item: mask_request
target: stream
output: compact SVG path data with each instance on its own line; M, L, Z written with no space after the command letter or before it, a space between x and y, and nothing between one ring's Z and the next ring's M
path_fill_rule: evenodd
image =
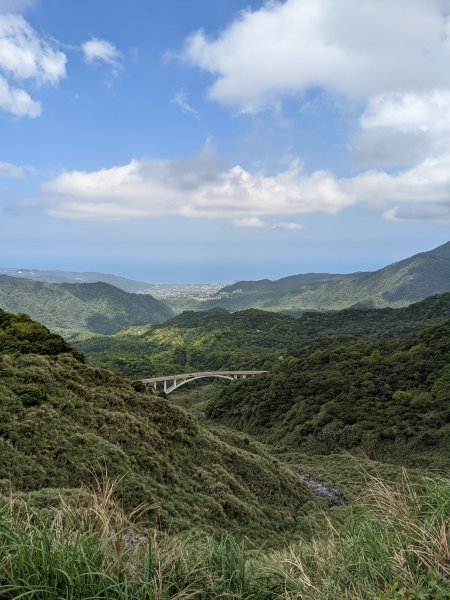
M301 480L318 496L327 498L329 501L331 506L345 506L348 502L342 495L337 488L331 486L321 481L317 480L313 478L307 474L298 473Z

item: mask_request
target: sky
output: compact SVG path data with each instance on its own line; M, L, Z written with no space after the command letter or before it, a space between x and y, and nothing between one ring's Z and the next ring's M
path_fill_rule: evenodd
M151 282L227 282L241 279L276 278L303 272L349 272L375 269L450 240L450 0L164 0L0 0L0 267L103 271Z

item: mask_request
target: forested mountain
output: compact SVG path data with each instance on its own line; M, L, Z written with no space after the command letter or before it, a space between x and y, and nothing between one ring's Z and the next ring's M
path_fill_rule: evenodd
M307 310L330 310L348 308L354 306L374 307L403 306L435 294L450 291L450 242L430 251L420 253L374 272L364 272L338 275L334 274L308 274L291 276L275 281L266 280L258 281L242 281L223 288L217 293L217 298L206 302L203 308L219 306L232 310L254 307L287 312L301 312Z
M389 338L404 336L450 319L450 292L432 297L404 308L396 309L358 309L327 313L315 312L305 313L299 318L253 309L229 313L223 309L213 309L201 312L186 312L159 326L126 330L112 337L95 337L76 343L76 347L84 353L93 364L124 372L135 377L144 377L196 370L261 368L270 370L274 363L287 356L296 356L307 347L310 351L357 338Z
M171 310L162 302L147 294L131 294L105 283L55 284L27 280L0 275L0 308L16 313L25 313L47 326L69 338L84 332L111 334L132 325L155 323L161 323L172 316Z
M296 530L297 523L307 512L306 503L312 501L312 495L294 472L252 443L244 449L233 443L232 433L225 441L199 424L197 420L178 407L146 390L137 391L130 380L83 364L81 357L72 351L65 341L29 319L0 311L0 490L31 492L41 490L37 498L49 503L61 493L68 496L72 488L93 483L106 469L110 478L120 480L119 492L128 511L143 502L148 503L147 522L172 532L197 525L239 531L260 539Z
M272 373L262 379L246 380L223 387L219 397L210 402L207 412L209 417L259 436L264 441L314 454L327 454L341 450L360 451L374 459L412 466L447 469L450 465L449 447L450 443L450 320L443 324L402 339L361 339L342 344L338 339L319 348L308 345L298 349L295 357L289 357L273 365Z
M360 272L348 274L311 273L288 276L278 280L240 281L217 290L217 284L158 284L141 282L114 275L95 272L45 271L26 269L0 269L0 274L30 280L51 283L107 283L124 291L142 294L151 294L168 302L169 306L177 313L187 309L202 310L218 307L233 311L249 308L257 308L297 315L310 310L328 311L349 308L366 308L401 307L433 295L450 291L450 241L436 249L418 254L374 272ZM166 318L151 319L147 322L162 322ZM36 318L42 318L36 313Z

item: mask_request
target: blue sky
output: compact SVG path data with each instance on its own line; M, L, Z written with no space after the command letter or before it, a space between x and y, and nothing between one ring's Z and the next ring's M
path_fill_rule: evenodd
M370 270L449 240L450 204L450 2L443 0L299 0L244 2L236 0L0 0L0 266L112 272L148 281L183 282L273 278L301 272Z

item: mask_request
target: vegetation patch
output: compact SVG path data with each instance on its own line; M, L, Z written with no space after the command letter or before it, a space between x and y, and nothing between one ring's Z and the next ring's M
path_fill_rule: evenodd
M19 496L0 499L0 590L4 598L30 597L49 600L90 598L133 599L191 598L201 600L228 598L247 600L334 600L338 598L359 598L363 600L447 600L450 589L450 558L449 537L450 481L440 478L423 478L413 484L405 477L398 485L389 485L379 479L370 479L361 499L347 512L344 522L333 522L324 514L321 518L321 528L310 540L294 541L283 550L271 551L225 534L214 537L203 533L168 535L143 527L139 519L146 506L138 507L131 516L126 514L115 496L114 484L108 483L91 491L84 488L67 501L62 500L51 509L39 510Z
M305 346L297 357L290 357L274 365L272 373L262 378L234 382L221 389L220 396L211 400L206 410L208 417L256 435L263 441L290 449L297 449L310 454L330 454L344 449L362 453L373 459L416 467L445 469L449 467L450 427L450 322L402 340L360 340L342 345L338 343L313 351Z
M76 347L86 355L91 364L124 373L135 378L139 378L203 370L234 369L269 369L288 356L303 357L306 352L311 353L332 346L336 347L356 339L384 339L400 338L450 320L450 292L430 298L405 308L376 310L362 309L327 313L309 312L298 319L284 315L251 309L231 314L222 309L213 309L209 311L182 313L164 325L126 330L114 336L98 336L76 343Z
M28 324L27 319L3 314L3 328L9 338L16 339L13 354L0 352L0 479L14 491L31 492L45 488L68 489L91 483L106 469L111 476L120 480L119 491L125 508L130 511L143 502L151 506L146 516L148 523L173 532L198 526L215 531L223 527L239 535L250 534L255 538L279 540L287 531L292 534L301 528L303 516L315 506L313 496L291 469L262 448L251 452L223 440L200 424L193 416L147 389L138 392L128 378L83 364L77 355L67 351L65 342L42 327L39 345L55 350L55 338L60 341L62 353L34 355L22 338L23 332L13 324Z

